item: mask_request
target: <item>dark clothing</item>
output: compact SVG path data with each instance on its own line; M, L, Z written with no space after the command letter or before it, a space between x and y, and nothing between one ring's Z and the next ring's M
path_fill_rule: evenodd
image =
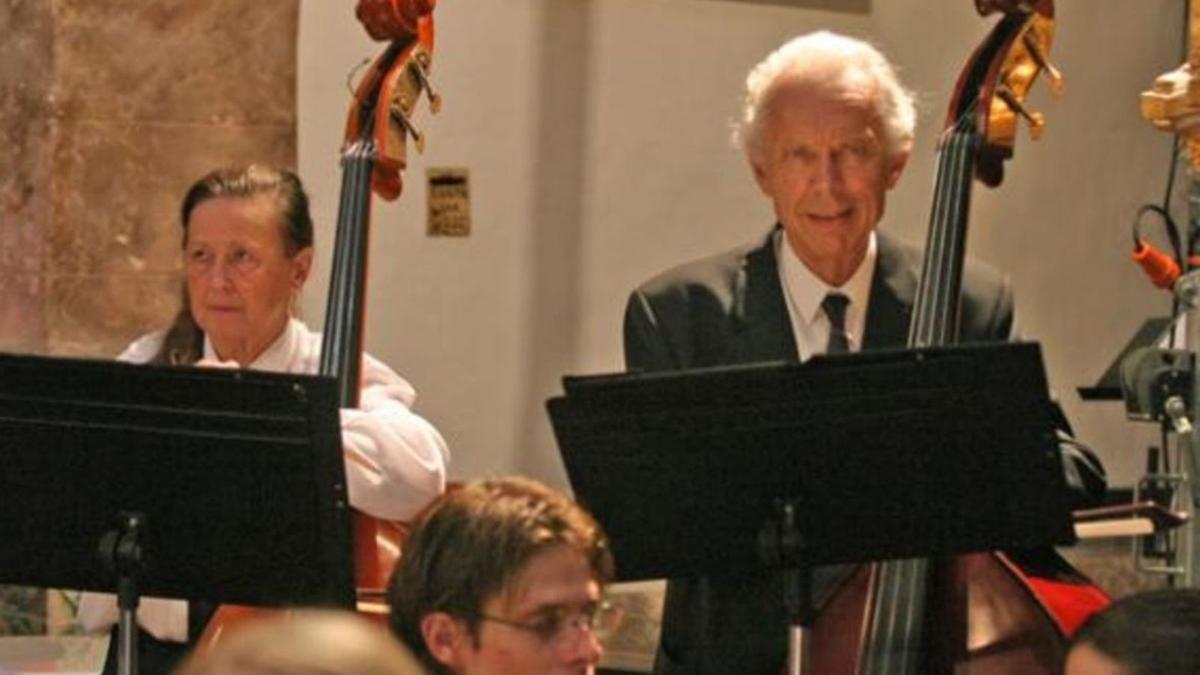
M145 674L158 674L163 675L173 672L180 664L190 649L192 645L158 640L139 626L138 647L138 672ZM110 645L102 675L117 675L119 671L117 660L118 644L118 634L116 626L111 629Z
M798 353L776 263L773 236L766 241L675 268L641 286L630 297L625 314L624 335L626 365L630 371L655 371L774 361L798 361ZM763 574L671 580L668 584L661 643L656 663L657 673L758 673L778 675L786 657L786 618L780 574ZM905 347L922 261L920 251L880 233L863 339L864 350ZM1007 278L987 266L969 263L964 270L960 337L962 341L1008 341L1013 329L1013 299ZM847 568L840 566L815 569L817 599ZM1099 472L1084 458L1085 469L1069 468L1067 481L1095 488L1077 475ZM1104 480L1098 477L1101 495Z
M191 601L188 606L189 640L187 644L160 640L138 626L138 672L147 675L172 673L181 663L195 645L216 610L216 605L203 601ZM119 672L117 657L119 640L118 628L115 624L111 629L109 648L101 675L115 675Z
M625 315L624 334L626 366L630 370L654 371L773 361L798 361L796 345L776 263L772 231L765 241L675 268L647 282L631 295ZM905 346L923 257L918 250L878 232L878 251L863 341L865 349ZM964 272L961 334L963 341L1007 341L1013 328L1013 300L1008 280L991 268L970 263Z

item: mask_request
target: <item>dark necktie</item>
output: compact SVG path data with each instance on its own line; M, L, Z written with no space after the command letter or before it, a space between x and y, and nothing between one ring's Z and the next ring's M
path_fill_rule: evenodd
M845 326L846 310L849 300L845 295L838 293L830 293L822 300L822 308L830 322L830 332L826 350L827 354L844 353L849 352L849 341Z

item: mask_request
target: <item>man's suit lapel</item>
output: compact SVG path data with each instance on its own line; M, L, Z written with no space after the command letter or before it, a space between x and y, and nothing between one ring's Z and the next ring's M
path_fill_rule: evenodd
M909 259L901 245L881 233L877 233L878 254L877 265L871 286L867 320L863 343L865 349L893 348L906 346L918 279L917 261Z
M795 338L782 291L775 254L774 235L776 226L762 244L746 253L734 282L734 299L733 316L735 327L731 351L736 363L748 363L770 361L798 361L798 355Z

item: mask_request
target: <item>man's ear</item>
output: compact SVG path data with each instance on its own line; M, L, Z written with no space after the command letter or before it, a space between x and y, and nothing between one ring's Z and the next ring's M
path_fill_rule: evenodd
M889 190L895 186L903 172L911 153L911 148L905 148L893 154L887 158L886 174L886 186Z
M438 662L453 668L462 664L465 650L473 646L472 637L464 621L455 618L444 612L433 612L423 617L420 622L421 633L428 651Z
M314 251L313 247L309 246L297 252L291 259L292 271L291 283L293 292L298 292L303 286L311 272L314 256Z
M771 197L772 193L769 189L767 174L764 164L763 152L759 149L747 148L746 153L746 157L751 169L757 185L764 195Z

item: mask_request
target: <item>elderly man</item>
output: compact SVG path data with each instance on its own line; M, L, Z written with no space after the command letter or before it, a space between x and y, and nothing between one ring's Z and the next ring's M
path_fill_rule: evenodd
M473 483L436 501L408 541L389 588L392 629L433 673L508 675L542 675L592 672L602 655L598 634L613 628L614 615L602 601L603 585L611 578L613 562L598 524L568 498L534 481L517 477Z
M897 184L912 151L915 113L911 95L901 86L891 65L875 48L861 41L823 31L795 38L771 54L748 74L744 114L735 136L746 155L759 188L772 204L778 223L755 244L675 268L642 285L629 299L624 324L625 354L629 370L651 371L782 360L805 360L815 354L905 346L922 259L920 252L875 230L884 214L887 193ZM779 576L765 574L670 581L656 671L662 673L778 673L786 657L786 618ZM1014 333L1013 299L1007 278L995 271L972 262L964 273L961 338L966 341L1007 341ZM1100 468L1077 453L1068 467L1068 480L1081 490L1104 491ZM817 569L817 600L841 574L835 568Z

